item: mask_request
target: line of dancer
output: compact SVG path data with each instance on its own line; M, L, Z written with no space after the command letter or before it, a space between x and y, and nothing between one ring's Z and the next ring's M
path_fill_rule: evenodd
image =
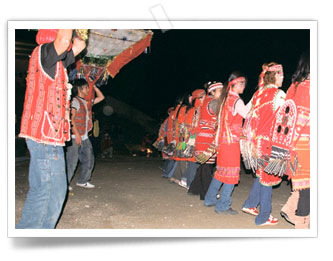
M239 211L232 209L232 194L235 185L239 183L240 173L241 155L246 168L251 169L256 177L248 197L243 204L241 211L248 214L255 216L255 224L259 226L269 226L278 224L279 220L271 215L272 209L272 187L280 184L284 175L291 181L292 188L290 197L280 212L281 216L297 228L310 228L310 65L308 53L303 53L300 58L297 68L293 75L291 85L286 93L280 89L284 78L283 68L281 64L273 62L263 64L257 88L251 100L245 105L240 96L246 87L247 79L242 73L235 71L231 73L226 83L218 82L210 82L204 85L204 89L198 89L183 98L178 100L175 106L168 109L168 116L162 124L159 131L159 135L154 144L162 153L164 161L162 177L187 189L187 193L199 195L205 206L214 207L217 214L237 215Z

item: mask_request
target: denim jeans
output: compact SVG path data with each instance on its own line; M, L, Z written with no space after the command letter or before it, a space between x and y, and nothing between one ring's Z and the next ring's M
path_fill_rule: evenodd
M166 176L165 173L166 170L168 166L170 160L169 159L165 159L165 161L164 159L161 167L163 174L161 175Z
M231 195L233 191L234 187L234 184L229 184L223 183L218 180L214 177L211 182L205 197L204 205L206 206L210 206L215 205L215 210L218 212L226 211L230 208L232 201ZM220 189L222 184L223 184L220 198L218 200L216 197Z
M188 162L188 165L184 174L184 177L186 177L187 183L187 188L189 188L195 177L197 169L200 167L200 164L195 162Z
M89 139L82 140L81 145L76 144L74 137L71 145L67 147L66 159L67 163L67 171L68 183L69 185L71 180L74 175L75 170L77 166L78 160L80 160L81 166L81 171L80 175L77 180L77 183L83 184L89 181L91 177L92 172L94 165L94 158L93 149L91 143Z
M163 171L162 176L164 177L168 177L168 175L174 164L174 161L172 160L167 159L165 160L164 161L162 167L162 173Z
M248 198L243 205L243 207L248 208L256 207L260 204L260 211L258 216L256 216L255 220L255 224L258 225L265 223L269 218L272 209L272 187L270 186L265 186L259 183L259 178L256 178L251 189L250 193Z
M16 226L17 229L54 229L60 215L67 191L67 184L63 146L45 145L28 139L26 142L30 153L29 178L29 189L20 221Z
M168 165L165 171L165 175L169 178L171 178L173 176L178 165L178 161L172 160L170 160Z

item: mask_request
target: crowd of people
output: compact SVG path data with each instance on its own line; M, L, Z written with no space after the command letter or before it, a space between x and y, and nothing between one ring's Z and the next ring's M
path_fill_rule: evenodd
M309 228L310 224L310 83L310 70L309 55L305 52L301 57L287 93L281 90L284 77L282 65L272 62L263 64L259 77L257 89L249 102L245 105L240 96L246 87L247 77L238 71L232 72L226 83L218 82L210 82L204 85L202 89L197 89L177 101L174 107L168 108L168 116L160 126L159 134L154 146L161 151L164 160L162 177L187 189L187 193L200 195L206 207L214 206L216 213L228 215L237 215L239 211L232 209L232 193L235 185L239 183L240 175L241 154L245 167L253 171L256 177L248 197L243 204L241 211L251 215L255 216L255 224L259 226L276 225L280 221L271 215L272 209L272 187L280 184L284 175L291 179L292 188L290 197L280 212L281 216L297 228ZM179 177L175 174L177 169L181 169Z
M154 144L162 152L165 163L163 167L163 176L187 189L189 193L198 194L206 206L214 206L217 213L236 215L237 211L231 208L233 188L239 181L241 155L246 166L254 171L257 177L254 182L250 193L242 208L243 212L256 216L255 223L259 225L274 225L278 223L278 219L271 216L272 200L272 187L280 183L282 175L288 175L292 182L291 195L280 214L297 228L308 228L310 223L310 154L310 73L309 56L303 55L300 60L287 95L282 91L283 71L282 65L275 63L264 64L259 79L258 89L246 106L240 97L246 86L246 76L238 72L232 72L226 83L216 82L206 84L204 89L198 89L177 102L176 106L168 110L169 115L160 128L159 137ZM85 79L76 79L70 85L66 68L75 62L75 57L85 49L87 32L69 29L41 31L37 35L37 45L30 57L25 98L19 137L25 138L30 155L29 176L29 189L20 220L15 228L55 228L61 212L70 183L79 159L81 163L81 172L76 185L85 188L95 188L90 182L94 161L94 154L88 134L93 125L92 111L91 106L103 100L104 96L97 87L93 86L96 96L93 100L86 101L90 86ZM105 157L112 158L112 141L105 135ZM178 166L184 169L182 176L178 180L173 177Z

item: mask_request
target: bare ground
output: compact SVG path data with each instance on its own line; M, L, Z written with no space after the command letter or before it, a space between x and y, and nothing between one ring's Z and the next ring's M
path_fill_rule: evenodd
M97 159L91 183L97 186L93 189L86 189L75 186L76 178L79 174L79 167L72 182L73 192L69 194L64 206L63 212L56 229L212 229L216 228L223 229L290 229L294 227L279 216L280 210L289 197L290 187L286 181L273 190L272 215L281 221L276 226L262 227L255 226L254 217L240 211L242 205L248 196L253 182L253 176L241 172L240 183L234 188L232 208L239 211L239 215L229 216L215 213L213 207L205 207L202 200L197 196L187 194L185 189L175 184L171 184L168 180L161 177L161 171L159 167L162 163L162 159L139 157L118 156L110 160ZM16 224L20 217L28 189L28 161L16 163Z

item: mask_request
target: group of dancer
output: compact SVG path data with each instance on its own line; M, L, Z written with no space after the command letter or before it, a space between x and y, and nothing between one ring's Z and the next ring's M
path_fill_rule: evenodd
M154 144L162 153L164 161L162 176L186 188L189 194L199 194L206 207L215 206L215 212L228 215L235 215L239 212L231 208L233 190L235 185L239 183L240 175L241 154L246 168L252 169L256 177L248 197L244 203L241 210L246 213L255 216L255 224L259 226L274 225L278 224L279 220L271 215L272 209L272 187L280 184L284 175L291 179L292 189L291 196L281 210L281 216L297 228L309 228L310 224L310 72L309 54L303 54L293 75L291 85L286 93L280 89L283 83L284 75L282 65L274 62L263 64L259 79L258 87L250 101L245 105L240 96L246 87L247 81L246 76L238 72L232 72L225 84L221 82L210 82L204 85L204 89L198 89L177 102L176 106L168 109L169 115L161 125L158 138ZM174 179L174 175L178 165L184 168L180 178Z

